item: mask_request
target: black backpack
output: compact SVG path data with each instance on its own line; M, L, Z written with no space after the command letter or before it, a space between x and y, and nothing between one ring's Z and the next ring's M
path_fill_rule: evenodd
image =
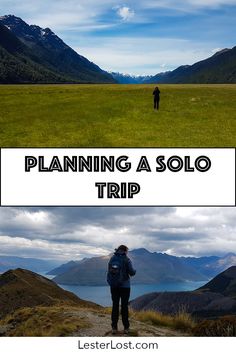
M121 286L123 282L129 279L129 277L127 267L128 258L126 256L122 256L114 255L110 260L108 264L107 280L108 284L112 287L117 287Z

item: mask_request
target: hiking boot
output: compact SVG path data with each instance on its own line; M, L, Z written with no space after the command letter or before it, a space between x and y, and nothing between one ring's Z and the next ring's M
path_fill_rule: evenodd
M129 328L125 328L124 330L124 334L127 335L129 334Z
M117 328L112 328L112 334L115 335L119 332L118 331Z

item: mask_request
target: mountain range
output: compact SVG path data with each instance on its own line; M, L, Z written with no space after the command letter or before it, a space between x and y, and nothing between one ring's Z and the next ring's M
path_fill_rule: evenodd
M112 75L117 82L123 84L194 84L236 83L236 46L231 49L226 48L217 52L211 57L191 65L183 65L172 71L163 72L150 76L134 76L126 74L111 72Z
M225 296L233 297L236 301L236 266L232 266L223 272L219 274L206 284L198 289L199 291L204 292L208 292L219 293Z
M79 54L71 48L60 38L48 28L44 29L36 25L29 25L20 18L13 15L0 16L0 83L110 83L133 84L156 84L161 83L172 84L197 83L195 84L212 83L236 83L236 47L229 49L227 48L219 51L209 58L198 62L192 65L183 65L172 71L163 72L153 76L147 75L136 76L114 72L109 73L103 70L98 66Z
M20 18L12 15L0 16L0 83L114 83L115 81L112 76L90 61L73 50L48 28L44 29L35 25L29 25Z
M144 82L145 83L153 84L157 83L176 84L209 84L236 83L236 46L231 49L224 49L219 51L209 58L198 62L192 65L183 65L172 71L160 73L152 77Z
M202 257L178 257L169 255L164 253L150 252L143 248L130 251L129 256L133 263L137 271L136 275L132 280L132 284L155 284L163 282L205 281L215 276L215 275L231 266L236 264L236 255L231 253L221 257L216 256ZM58 284L73 285L106 285L106 280L107 264L111 255L98 257L86 258L80 261L72 261L50 271L49 275L56 275L54 279Z
M156 292L143 295L131 301L131 308L137 311L154 311L161 312L165 314L176 314L182 311L186 312L197 318L213 318L228 315L236 315L236 266L233 266L224 271L200 288L194 291L178 292Z
M0 255L0 273L2 273L9 270L10 269L21 268L25 268L32 271L37 272L46 272L53 267L59 266L60 262L56 260L45 260L33 258L28 258L12 256L8 256Z
M116 81L120 84L140 84L145 83L152 79L154 77L151 75L135 75L125 74L117 72L110 72L110 73Z

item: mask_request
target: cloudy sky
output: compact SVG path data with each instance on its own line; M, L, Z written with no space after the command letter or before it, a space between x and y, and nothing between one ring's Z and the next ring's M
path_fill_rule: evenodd
M164 252L174 255L194 256L211 255L223 255L229 252L236 252L236 208L164 208L142 207L114 208L110 207L66 208L58 207L54 208L0 208L0 255L15 255L23 257L33 257L46 259L71 260L80 259L86 256L106 255L120 244L127 244L130 249L144 247L151 251Z
M80 53L106 70L135 74L154 74L158 72L173 69L182 64L190 64L207 57L222 48L236 46L234 33L236 12L236 0L128 0L124 1L114 0L25 0L1 0L1 8L2 14L13 14L22 18L30 24L37 24L43 27L49 27L55 32L68 44Z

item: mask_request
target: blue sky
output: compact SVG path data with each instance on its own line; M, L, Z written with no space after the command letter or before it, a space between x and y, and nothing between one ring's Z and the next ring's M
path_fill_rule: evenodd
M117 0L44 0L25 1L17 0L1 0L1 8L2 14L13 14L20 17L30 24L37 24L43 27L49 27L67 43L80 53L106 70L135 74L155 74L159 72L173 69L182 64L191 64L212 55L216 50L236 45L234 35L236 12L236 0L132 0L121 1Z

